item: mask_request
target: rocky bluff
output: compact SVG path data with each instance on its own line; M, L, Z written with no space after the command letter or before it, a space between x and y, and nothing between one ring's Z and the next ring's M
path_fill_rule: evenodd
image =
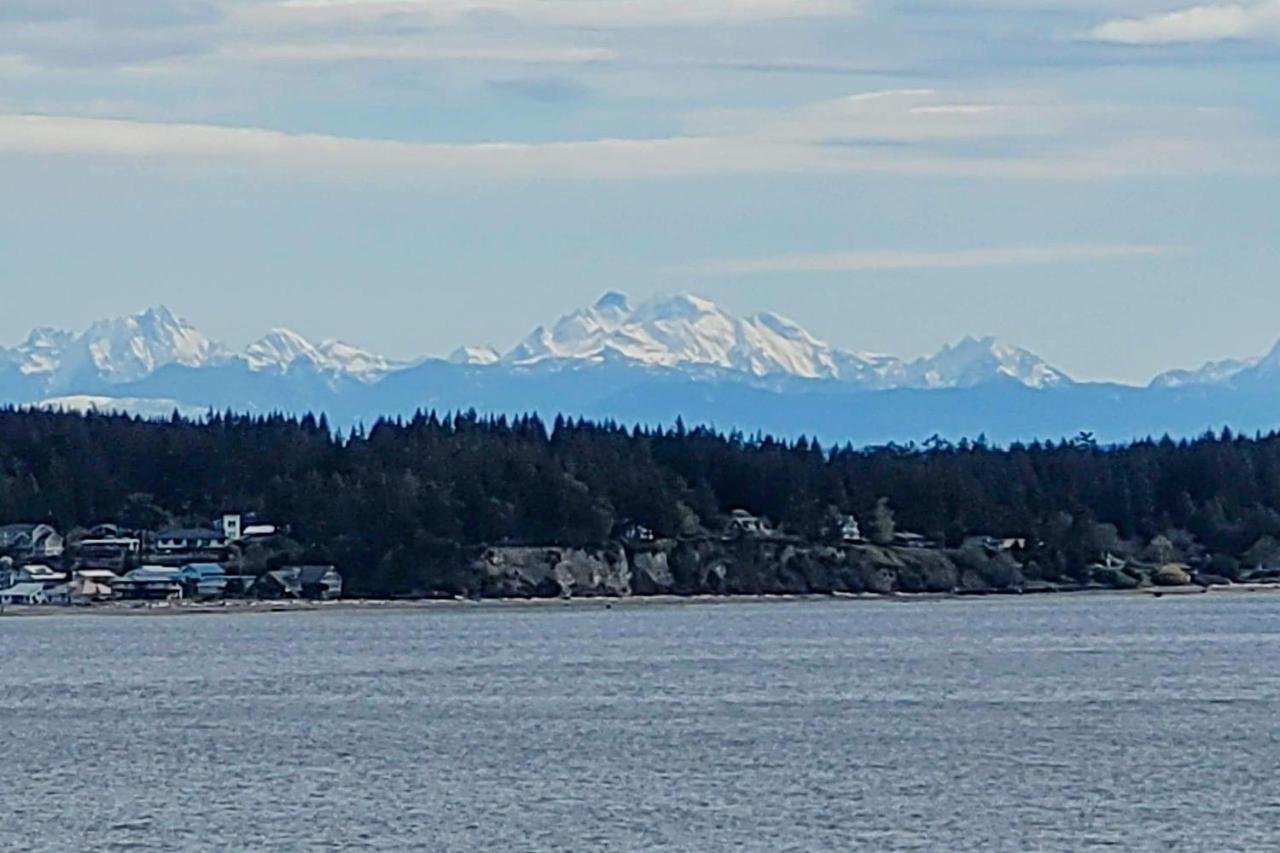
M597 548L543 547L490 547L473 557L466 572L468 594L486 597L608 597L663 595L750 595L858 593L942 593L958 591L1016 591L1025 582L1016 565L994 572L969 569L950 552L870 546L824 546L781 540L747 539L729 540L701 539L662 542L635 546L613 545Z

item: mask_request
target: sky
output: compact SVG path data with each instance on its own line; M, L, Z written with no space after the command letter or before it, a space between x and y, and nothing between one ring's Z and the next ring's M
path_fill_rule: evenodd
M1280 97L1280 0L1190 5L1184 0L113 0L0 0L0 343L16 343L34 326L82 328L93 320L165 303L213 337L238 347L277 325L407 358L485 342L505 350L531 329L617 289L638 300L660 293L694 291L740 312L777 311L840 346L913 358L966 335L993 335L1036 352L1076 378L1144 382L1164 369L1265 352L1280 338Z

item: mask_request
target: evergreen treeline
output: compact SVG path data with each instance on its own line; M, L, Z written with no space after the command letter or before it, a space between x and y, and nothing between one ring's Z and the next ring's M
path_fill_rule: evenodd
M768 517L789 533L815 540L826 537L841 512L856 516L867 530L884 528L886 499L898 529L919 532L956 547L969 534L1027 538L1034 544L1027 563L1028 576L1073 578L1104 553L1208 563L1224 575L1280 556L1280 434L1243 438L1226 431L1192 440L1149 440L1118 448L1100 448L1085 435L1071 441L992 448L982 441L865 449L824 447L805 438L787 442L683 427L648 429L574 421L426 414L336 436L322 417L214 415L201 422L0 410L0 522L49 521L64 531L108 521L142 529L207 519L225 510L249 511L291 528L291 534L318 558L338 563L354 593L449 588L459 549L482 543L593 544L609 540L624 520L646 525L664 537L696 536L723 529L726 514L739 508Z

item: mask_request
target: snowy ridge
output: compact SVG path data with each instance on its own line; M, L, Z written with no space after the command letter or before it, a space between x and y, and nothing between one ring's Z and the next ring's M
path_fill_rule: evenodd
M99 321L80 334L48 328L35 329L21 345L0 351L0 368L9 367L22 376L38 382L41 392L59 397L89 387L120 385L142 380L172 364L195 369L240 364L255 372L286 373L301 367L334 376L372 382L402 365L362 349L331 339L316 345L288 329L274 329L239 355L212 341L166 307L160 306L136 314Z
M836 381L862 389L970 387L993 381L1013 381L1034 389L1070 383L1070 379L1029 352L991 340L967 338L933 356L913 361L837 348L787 318L769 312L739 318L708 299L690 294L658 297L633 307L625 295L610 291L590 306L568 314L549 327L540 326L504 355L488 346L458 348L447 360L453 364L499 368L524 368L540 364L609 363L705 373L708 368L736 373L752 379L789 378ZM34 330L22 344L0 352L0 368L34 382L31 400L101 392L111 387L140 381L173 364L194 369L230 367L287 378L300 373L317 374L329 382L346 379L371 384L409 365L333 339L316 343L287 328L275 328L237 354L211 340L169 309L156 306L138 314L100 321L79 334L45 328Z
M363 349L335 340L327 340L315 345L296 332L282 328L275 328L262 338L248 346L240 357L245 361L251 370L285 374L299 367L372 382L399 366L390 360Z
M1152 388L1181 388L1193 386L1233 386L1274 380L1280 373L1280 342L1265 355L1248 359L1228 359L1209 362L1197 369L1169 371L1156 377L1151 382Z
M937 355L912 362L908 367L901 386L919 388L956 388L971 387L998 379L1009 379L1031 388L1046 388L1071 383L1069 377L1029 351L1004 344L991 337L980 339L969 337L953 345L946 345Z
M560 360L602 361L614 357L653 367L709 366L762 377L781 376L842 381L870 389L971 387L988 381L1011 380L1032 388L1046 388L1070 382L1069 378L1033 354L991 339L965 339L933 356L908 363L894 357L861 353L835 347L813 335L794 322L771 312L738 318L709 300L688 294L657 298L634 308L621 293L608 293L592 306L566 315L550 328L541 326L502 358L502 364L521 366Z

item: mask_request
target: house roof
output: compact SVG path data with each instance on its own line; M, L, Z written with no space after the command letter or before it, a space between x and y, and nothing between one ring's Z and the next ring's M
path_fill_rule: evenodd
M119 577L116 573L106 569L80 569L75 572L76 576L86 580L103 581L117 580Z
M157 539L220 539L224 537L221 531L205 528L171 528L173 529L163 530L157 534Z
M262 583L270 581L275 582L285 589L290 589L299 587L301 574L297 569L281 569L269 571L260 576L255 583Z
M187 575L214 576L224 576L226 573L224 568L216 563L202 562L186 564L182 567L181 573Z
M175 580L181 573L180 569L161 566L147 565L130 571L124 576L124 580L135 581L168 581Z
M313 584L321 582L331 573L337 573L332 565L313 565L298 567L298 581L304 585Z
M11 597L30 597L35 595L44 593L44 588L43 584L37 583L20 583L6 589L0 590L0 595Z

